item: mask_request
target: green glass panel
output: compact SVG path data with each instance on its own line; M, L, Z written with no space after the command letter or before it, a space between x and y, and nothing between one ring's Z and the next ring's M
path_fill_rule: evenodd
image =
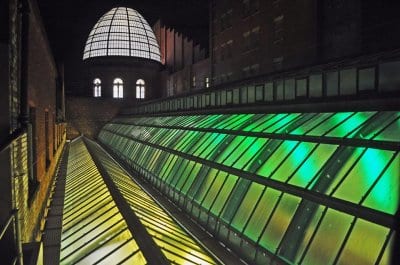
M262 131L264 132L271 133L275 132L281 128L285 126L289 123L296 119L296 118L300 116L300 114L298 113L294 114L289 114L285 117L272 125L264 130Z
M312 219L304 232L303 239L298 247L298 250L294 260L296 261L296 264L299 264L300 259L302 256L306 248L309 243L321 217L325 207L321 206L319 206L316 211L312 218Z
M246 137L237 147L225 160L223 163L226 165L231 166L239 157L240 156L255 142L256 138L254 137Z
M235 185L238 179L238 177L233 175L228 175L223 186L217 196L211 208L211 212L215 215L218 216L221 212Z
M225 127L224 129L234 130L239 127L248 120L252 118L255 115L253 114L240 114L236 120Z
M209 133L209 136L203 143L193 154L193 155L198 156L204 158L203 151L209 148L212 150L214 150L220 143L223 139L223 137L217 137L220 135L217 133ZM210 151L209 149L208 152Z
M399 206L400 182L400 156L398 153L395 158L385 172L380 178L362 205L368 207L394 215Z
M301 199L298 197L288 194L284 194L273 214L273 215L264 232L260 239L259 244L270 251L275 252L277 248L279 243L282 239L286 230L288 227Z
M375 137L374 136L374 140L385 141L390 141L399 142L400 140L399 131L400 133L400 118L396 118L398 119L395 121L385 129L385 130Z
M269 127L277 123L287 117L290 114L275 114L272 118L265 121L265 122L258 124L260 125L252 129L252 131L257 132L262 132L266 130Z
M202 206L209 211L212 204L218 195L219 192L221 192L221 188L224 183L226 178L228 174L225 172L219 171L218 174L215 179L206 196L202 203Z
M193 182L197 176L202 166L201 164L197 163L194 166L193 170L192 170L191 174L188 175L188 178L184 184L183 188L181 190L184 194L188 194L187 193Z
M257 120L256 122L249 125L244 128L243 127L243 131L252 131L259 126L268 121L271 119L275 118L276 120L276 114L267 114ZM280 114L283 115L284 117L284 114Z
M204 197L208 191L210 187L214 181L214 179L218 176L219 170L212 168L208 171L208 174L206 175L204 180L197 191L195 196L195 200L199 203L201 203Z
M320 124L315 128L310 131L311 132L306 133L307 135L322 136L324 135L340 123L343 122L352 115L353 115L353 112L342 112L340 113L336 113L328 118L329 119L324 120L324 122Z
M227 140L227 134L218 134L213 143L207 146L207 147L201 155L202 158L209 159L215 155L220 149L222 145L221 143Z
M257 205L255 210L249 221L249 222L245 229L244 234L255 242L257 242L267 221L273 210L281 194L282 193L278 191L270 188L267 188L262 196L262 197Z
M281 166L275 171L271 177L271 178L282 182L286 182L296 169L307 157L316 145L317 144L303 142L296 146L295 148L285 160Z
M343 243L345 237L353 220L352 216L342 213L332 209L328 209L327 213L323 218L322 222L310 246L302 263L303 264L332 264L340 248Z
M289 141L284 141L274 153L266 160L262 166L257 172L257 174L266 177L270 177L271 173L275 170L286 156L291 152L298 142L294 141L291 141L287 140Z
M268 140L264 138L258 138L240 157L232 166L236 168L241 169L246 165L246 169L247 171L248 166L252 164L253 160L256 159L256 155L263 147L266 144Z
M222 163L236 148L246 137L242 136L236 136L223 151L217 158L215 162L220 163Z
M185 150L186 153L192 154L199 148L203 145L206 140L210 137L210 133L205 133L201 132L197 138L197 141L192 145L190 147L188 146Z
M332 155L336 148L334 145L320 144L315 150L307 159L295 173L291 179L290 178L289 184L296 185L296 186L305 187L311 182L313 178L329 158Z
M232 226L239 231L242 231L247 221L250 217L256 202L263 191L265 187L264 186L257 183L252 183L247 193L239 207L232 221Z
M175 150L182 151L186 146L192 142L197 135L197 132L191 131L187 131L184 137L174 148Z
M374 182L378 176L379 176L393 154L393 152L369 148L363 155L360 160L352 170L341 184L337 190L333 195L335 197L346 200L351 202L358 203L362 198ZM353 188L357 186L357 189Z
M194 131L196 132L191 132L194 134L191 137L190 141L188 141L187 145L184 146L181 151L186 153L193 148L193 150L198 143L202 137L205 133L204 132L200 132Z
M344 247L337 264L367 265L369 264L373 265L376 261L385 241L387 235L389 231L389 229L361 219L358 219L355 224L354 228L352 229L351 234Z
M186 166L184 171L178 181L175 186L176 189L181 191L182 188L184 184L187 180L189 176L189 175L193 173L193 169L196 163L192 161L188 161L188 165Z
M328 133L326 136L335 137L343 137L347 135L351 132L356 129L369 119L372 116L377 112L359 112L357 113L356 113L344 122Z
M218 125L220 118L224 115L210 115L201 122L194 127L197 128L214 128L215 124Z

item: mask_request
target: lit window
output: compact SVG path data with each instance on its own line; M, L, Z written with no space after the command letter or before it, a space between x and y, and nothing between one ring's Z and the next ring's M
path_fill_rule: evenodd
M118 7L119 8L114 8L101 17L95 25L89 35L85 45L83 58L84 60L92 57L105 56L127 56L140 57L154 60L160 62L160 50L155 36L153 31L146 20L136 11L130 8Z
M192 79L192 87L195 88L196 86L196 76L193 76Z
M101 97L101 80L99 78L96 78L95 80L94 78L93 85L94 83L93 92L94 97Z
M113 97L116 98L123 98L123 82L121 78L115 78L113 84Z
M138 79L136 83L136 98L139 99L144 99L145 97L145 84L144 80L140 79Z
M206 77L205 80L205 86L207 89L210 85L209 81L209 77Z

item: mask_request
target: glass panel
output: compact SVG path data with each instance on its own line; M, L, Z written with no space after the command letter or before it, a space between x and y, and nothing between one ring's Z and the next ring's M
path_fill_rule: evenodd
M257 174L266 177L270 177L272 172L277 168L282 161L288 154L295 147L298 142L294 141L284 141L274 153L266 160L262 166L257 172Z
M270 216L281 194L282 193L278 191L270 188L267 188L261 198L259 202L256 206L256 208L251 217L248 224L245 229L244 234L255 242L257 242L262 232L264 227Z
M356 94L356 85L357 87L356 80L356 69L354 68L350 69L342 70L340 72L340 95L351 95Z
M351 202L358 203L362 198L374 182L378 176L379 176L393 154L392 152L369 148L364 154L360 160L352 170L337 190L332 196L343 199ZM355 186L358 189L354 189Z
M264 186L256 183L252 183L245 197L243 198L242 202L239 207L232 221L232 226L239 231L242 231L245 225L251 214L256 202L263 191L264 190Z
M337 146L332 145L320 144L316 149L295 173L289 182L291 184L302 187L306 187L321 168L334 152Z
M357 113L356 113L344 122L328 133L326 136L339 137L343 137L347 135L360 126L376 113L377 112L359 112Z
M375 137L374 136L374 140L391 141L399 142L400 138L399 136L400 128L400 118L397 118L397 120L387 127L385 130Z
M338 95L338 72L336 71L334 72L330 72L326 73L326 95L329 96L334 96Z
M275 210L273 215L270 221L267 225L266 229L260 239L259 244L269 250L275 252L277 248L279 243L283 237L285 233L296 210L301 199L298 197L288 194L284 194L281 199L278 206Z
M253 160L257 158L256 155L263 147L264 145L268 140L263 138L258 138L240 157L232 166L236 168L241 169L246 165L248 165L252 164ZM247 166L246 169L248 168Z
M321 97L322 95L322 76L321 74L317 74L315 75L311 75L309 81L310 81L309 90L309 94L311 98L316 97Z
M399 206L400 182L400 156L398 153L395 158L385 172L380 178L362 205L368 207L394 215Z
M387 236L389 229L366 221L361 219L358 219L355 224L350 236L345 245L337 264L351 264L358 265L375 264L376 261Z
M233 175L228 175L224 184L213 204L211 210L211 212L217 216L220 214L223 208L233 189L236 184L238 177Z
M311 130L318 125L323 122L331 116L335 114L331 113L321 113L319 114L318 114L301 126L300 126L292 131L291 130L291 134L295 134L302 135Z
M313 148L317 145L313 143L309 143L303 142L298 145L295 148L285 160L281 166L275 171L271 177L271 178L282 182L286 182L288 179L302 162L306 159L309 154L313 149Z
M225 172L219 171L214 181L203 202L202 201L202 205L205 209L210 210L210 208L214 201L218 195L219 192L223 192L221 190L222 185L223 185L228 174Z
M360 69L359 72L359 88L358 86L359 91L370 90L374 90L375 88L375 68L367 68L363 69Z
M344 239L354 217L342 213L332 209L329 209L326 214L320 226L317 231L316 235L313 240L302 263L303 264L332 264L342 244Z
M340 123L344 121L348 118L354 113L350 112L343 112L341 113L336 113L321 124L319 126L307 133L307 135L323 136L324 135L330 130L336 126Z

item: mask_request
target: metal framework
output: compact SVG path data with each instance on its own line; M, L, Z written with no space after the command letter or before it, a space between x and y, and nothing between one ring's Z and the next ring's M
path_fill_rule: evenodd
M389 264L388 258L395 228L394 219L398 206L400 156L399 151L399 112L352 112L348 113L311 113L212 115L145 117L119 117L104 127L99 136L99 140L140 173L156 187L200 223L211 233L242 255L251 264L271 264L274 260L282 263L311 264L343 263L362 264L368 263ZM292 136L294 139L284 139L283 135ZM371 243L359 244L360 240Z
M92 57L111 56L127 56L144 58L154 60L160 62L160 50L153 31L146 20L134 9L123 7L117 7L119 8L114 8L102 16L92 29L87 40L84 51L83 59L85 60Z

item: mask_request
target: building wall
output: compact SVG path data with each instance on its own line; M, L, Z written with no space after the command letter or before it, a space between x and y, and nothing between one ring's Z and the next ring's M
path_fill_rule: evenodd
M99 78L101 81L102 95L103 98L113 98L113 83L115 78L121 78L123 82L123 90L124 98L132 99L136 99L136 83L138 79L143 79L145 82L145 98L146 100L160 97L161 92L160 85L160 63L146 60L138 60L135 58L119 58L118 60L110 58L100 58L95 63L87 62L88 73L85 82L87 85L85 96L93 97L93 82L95 78Z
M123 100L108 98L102 98L102 99L90 97L81 97L67 96L66 101L66 119L68 120L67 133L67 139L73 139L83 134L93 139L97 138L97 134L103 126L108 122L119 112L120 108L131 106L135 104L127 100Z
M9 109L9 103L8 105L9 98L1 95L0 100L0 113L3 113L0 116L0 145L4 144L9 134L10 130ZM0 71L0 91L7 91L9 88L9 73L8 68L9 70L8 57L9 47L7 43L0 43L0 67L5 70Z
M313 63L316 59L317 50L315 44L317 35L316 20L316 1L312 0L300 1L262 1L258 0L236 1L214 0L211 4L211 16L210 20L212 69L213 85L249 77L295 67L300 65Z
M30 166L33 166L29 190L23 193L29 192L28 200L29 210L25 211L23 230L23 241L26 242L40 238L40 226L43 219L46 201L57 163L62 149L63 141L59 140L64 138L65 130L63 129L64 125L56 121L56 91L57 87L56 82L58 75L57 67L53 57L41 19L37 5L35 1L30 1L30 8L28 36L28 65L27 69L28 73L28 90L29 120L32 131L32 136L28 136L32 145L32 160Z

